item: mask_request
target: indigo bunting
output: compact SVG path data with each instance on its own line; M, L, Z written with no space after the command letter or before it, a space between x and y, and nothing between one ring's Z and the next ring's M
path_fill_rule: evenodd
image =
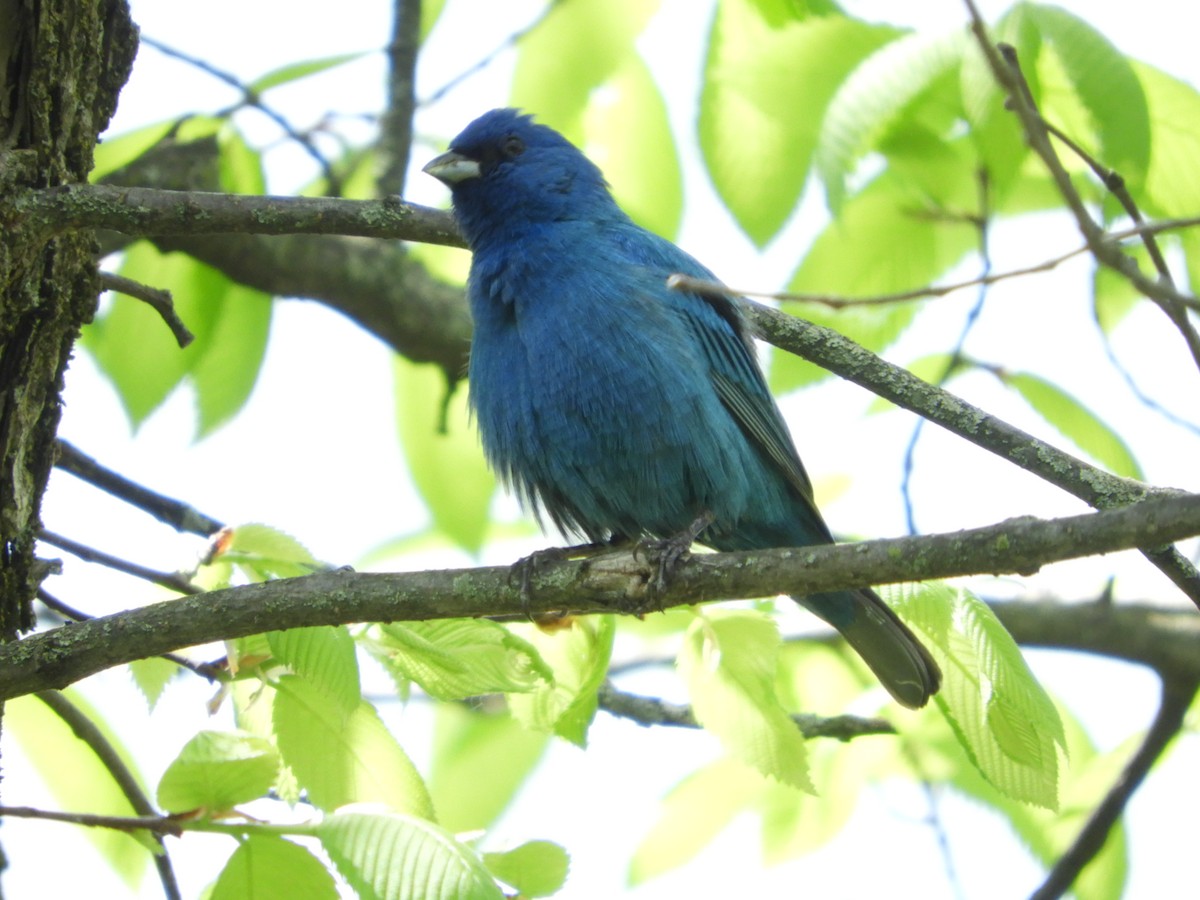
M668 289L672 272L713 281L710 271L670 242L636 225L616 204L599 169L559 133L512 109L497 109L472 122L423 170L450 187L455 215L473 255L467 288L474 328L469 364L469 394L486 455L492 467L526 505L567 534L580 533L592 541L692 538L721 552L832 543L832 536L815 505L809 479L758 365L753 340L736 300ZM921 708L939 688L941 673L929 653L904 623L872 590L859 588L793 598L839 631L900 704Z

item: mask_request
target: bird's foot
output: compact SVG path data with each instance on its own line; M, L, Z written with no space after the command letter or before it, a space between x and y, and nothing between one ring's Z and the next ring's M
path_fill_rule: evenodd
M639 611L644 612L651 608L662 611L661 597L678 565L690 556L691 547L698 537L715 519L712 513L705 511L682 532L664 539L647 539L639 541L634 548L634 558L644 552L647 561L655 567L655 573L648 584L648 594L646 608Z
M587 559L612 550L615 544L622 542L625 538L615 538L609 541L588 543L564 547L554 547L538 550L520 559L511 566L508 578L510 586L514 581L518 583L522 609L526 617L532 620L536 620L530 609L532 597L532 581L539 569L547 564L572 559Z

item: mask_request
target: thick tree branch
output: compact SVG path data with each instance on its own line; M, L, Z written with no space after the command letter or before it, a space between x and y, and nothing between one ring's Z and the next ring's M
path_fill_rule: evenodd
M882 359L834 331L746 300L744 304L760 334L772 344L813 362L934 423L1040 477L1100 510L1137 502L1151 495L1170 492L1108 473L1026 433L951 394ZM1193 565L1172 547L1163 544L1141 548L1144 555L1176 584L1193 602L1200 606L1200 576Z
M1030 573L1050 562L1128 548L1151 540L1169 542L1200 533L1200 494L1150 499L1129 507L1054 520L1012 519L988 527L947 534L866 542L859 544L696 556L683 563L662 595L651 597L647 587L656 569L626 554L540 565L533 581L533 597L527 601L505 567L392 574L334 572L227 589L170 601L58 629L0 648L0 700L34 691L62 687L105 668L184 647L280 629L359 622L558 613L567 610L585 614L660 605L666 607L712 600L791 594L982 573ZM1191 614L1183 628L1191 628L1190 672L1200 679L1200 617Z
M463 246L452 216L445 211L408 203L393 197L371 201L321 197L286 197L230 194L206 191L183 191L104 184L73 184L26 192L14 201L13 212L31 228L48 236L81 229L105 229L137 237L175 235L244 234L275 235L316 234L381 238Z

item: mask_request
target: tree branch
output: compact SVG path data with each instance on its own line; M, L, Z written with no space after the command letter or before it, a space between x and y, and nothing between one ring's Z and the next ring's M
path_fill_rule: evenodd
M1119 819L1132 796L1141 785L1152 766L1183 727L1185 717L1200 684L1195 680L1181 684L1163 680L1162 699L1154 721L1144 740L1112 788L1095 810L1071 846L1056 863L1045 881L1031 896L1031 900L1056 900L1066 893L1087 864L1102 850L1113 827Z
M35 695L70 727L75 736L88 746L107 770L138 816L145 817L157 816L157 812L145 794L137 780L117 751L92 720L82 713L67 697L56 691L44 691ZM181 895L162 835L154 834L160 849L153 855L165 896L170 900L180 900Z
M411 151L413 114L415 106L415 71L420 42L422 3L418 0L393 0L393 29L387 52L389 66L387 106L380 120L380 133L375 147L382 161L376 193L381 196L403 193Z
M1093 219L1053 146L1047 126L1035 104L1018 64L1015 49L1008 45L997 45L992 41L985 22L973 0L965 0L971 22L971 29L995 78L1008 95L1008 106L1017 116L1030 147L1042 161L1054 182L1058 192L1075 218L1078 227L1097 262L1121 274L1140 292L1163 310L1180 332L1197 365L1200 366L1200 336L1187 317L1186 306L1195 304L1195 298L1190 298L1176 290L1168 279L1152 279L1141 272L1135 260L1123 253L1120 247L1107 239L1104 230Z
M638 695L619 690L609 682L602 685L598 692L599 707L612 715L628 719L644 726L659 725L692 728L700 728L689 705L670 703L659 698ZM796 714L791 717L806 739L829 737L845 742L858 737L896 733L895 725L882 718L865 718L849 715L822 717L809 714Z
M182 191L108 184L71 184L26 192L13 200L14 215L48 237L71 230L106 229L133 236L236 234L284 235L315 234L381 238L456 246L464 246L451 213L405 202L395 197L368 201L323 197L287 197L231 194L206 191Z
M772 344L800 356L872 392L939 425L982 448L1000 456L1099 509L1110 509L1168 491L1114 475L1087 463L991 415L944 390L927 383L898 366L885 361L836 332L747 300L743 303L759 333ZM1144 555L1196 604L1200 607L1200 576L1195 567L1172 547L1163 545L1140 548Z
M224 528L224 523L202 513L185 503L150 490L103 466L70 443L60 438L57 442L56 467L142 510L179 531L207 537Z
M389 574L334 572L226 589L178 599L72 625L0 647L0 700L39 690L61 687L106 668L184 647L281 629L355 622L549 614L569 610L581 613L674 606L714 600L792 594L982 573L1031 573L1049 562L1124 549L1152 540L1166 542L1200 534L1200 494L1149 499L1129 507L1051 520L1024 517L973 530L833 546L694 556L680 566L664 592L652 597L648 588L656 569L624 552L587 560L545 563L533 576L532 598L524 598L508 567ZM1191 672L1200 680L1200 644L1191 643ZM1188 616L1191 640L1200 642L1200 617Z

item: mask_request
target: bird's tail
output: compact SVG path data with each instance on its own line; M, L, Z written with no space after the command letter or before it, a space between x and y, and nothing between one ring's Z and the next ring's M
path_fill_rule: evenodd
M923 707L940 686L942 673L930 653L898 616L875 592L865 589L824 593L792 598L837 629L860 656L895 700L904 706L913 709Z

